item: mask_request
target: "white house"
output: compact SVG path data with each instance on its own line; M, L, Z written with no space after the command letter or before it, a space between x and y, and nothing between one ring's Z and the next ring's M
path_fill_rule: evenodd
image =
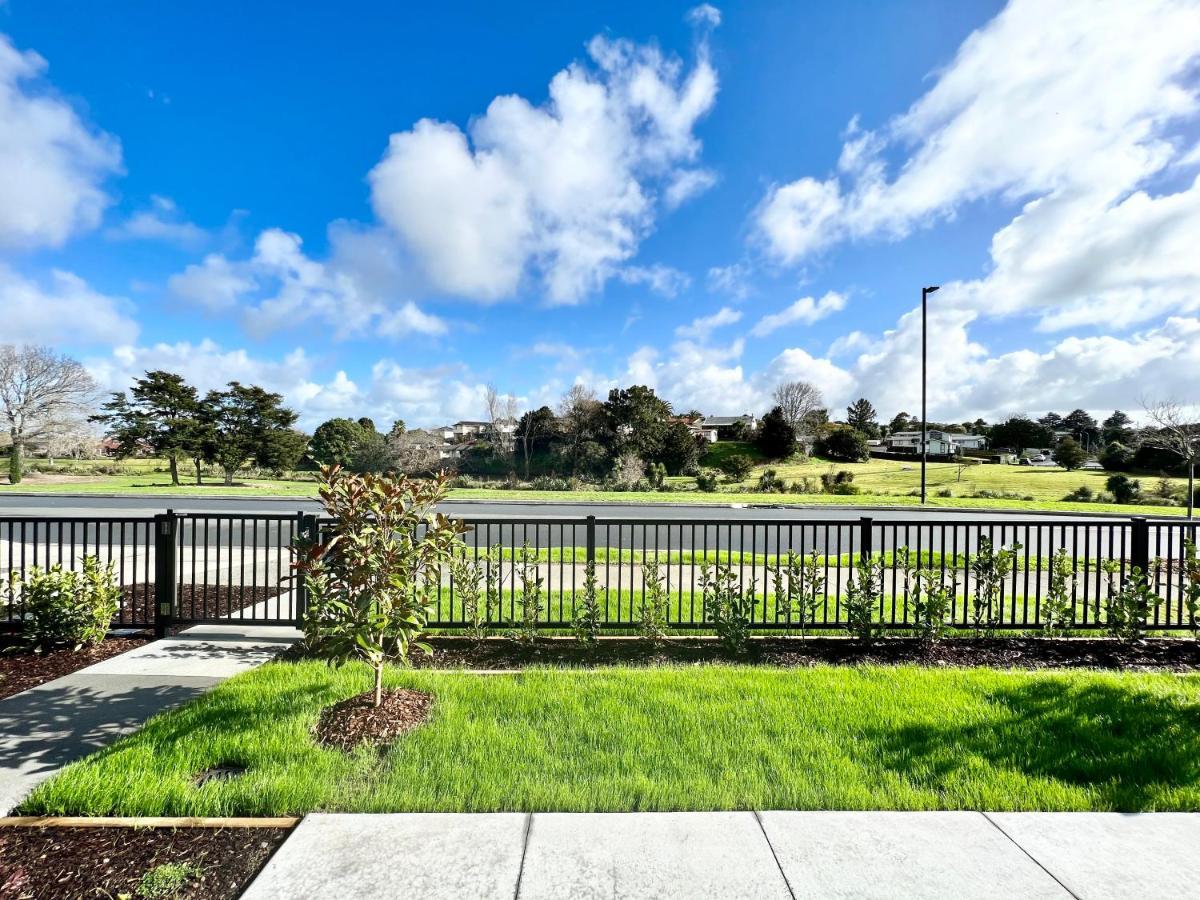
M756 416L748 412L739 416L705 416L699 424L703 430L713 432L717 435L717 439L722 439L728 436L731 430L740 425L744 427L746 431L752 433L757 430L759 422Z
M957 455L965 450L985 449L987 439L979 435L960 434L934 429L928 429L928 455L941 456ZM921 430L895 432L888 436L886 445L889 452L920 454L921 450Z

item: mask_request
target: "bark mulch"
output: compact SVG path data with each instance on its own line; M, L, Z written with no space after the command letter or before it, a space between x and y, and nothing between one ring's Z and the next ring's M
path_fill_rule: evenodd
M428 719L433 700L430 694L416 690L398 689L383 692L381 707L373 707L373 692L367 692L344 700L323 710L314 729L314 736L320 744L348 751L363 743L376 747L384 747L406 732L418 727Z
M142 897L137 888L146 872L165 863L190 864L198 868L200 873L188 878L182 890L169 896L194 900L230 900L237 898L289 833L285 828L136 828L120 826L104 827L0 827L0 898L36 898L40 899Z
M803 641L797 638L769 638L752 640L749 652L737 662L786 667L802 667L815 665L912 664L931 666L1019 668L1024 669L1057 668L1200 671L1200 644L1190 639L1151 639L1132 645L1104 638L1053 639L1031 638L946 638L932 647L912 638L883 638L866 647L853 639L811 637ZM572 640L544 639L531 649L506 639L489 639L477 644L462 638L435 637L427 639L435 651L432 657L415 651L410 658L416 668L518 669L530 666L549 665L588 667L618 665L682 665L732 661L712 639L673 638L657 646L636 639L602 638L592 650Z
M212 585L183 583L179 586L178 609L183 618L222 618L275 597L281 592L277 587ZM154 583L138 583L122 586L122 607L113 622L118 625L123 621L152 621L154 612ZM285 619L289 613L287 603L281 603L281 610ZM273 603L270 611L273 616L274 608Z
M0 699L7 697L71 673L142 645L147 641L149 637L110 637L95 645L83 647L77 651L69 647L38 653L9 649L0 653Z

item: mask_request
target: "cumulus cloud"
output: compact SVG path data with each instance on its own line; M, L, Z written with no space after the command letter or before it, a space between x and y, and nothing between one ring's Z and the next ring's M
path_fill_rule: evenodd
M264 230L256 240L253 253L247 260L232 261L222 254L211 254L167 280L173 294L215 312L239 310L250 333L261 336L315 320L329 326L337 339L365 334L370 330L379 335L394 338L414 334L439 337L448 330L445 321L422 310L409 299L397 304L387 286L395 284L392 270L396 264L372 234L336 225L330 232L333 249L329 260L319 262L305 254L300 236L275 228Z
M80 277L68 272L54 270L46 285L20 275L8 266L0 264L0 308L3 312L3 325L0 329L0 343L60 345L66 343L88 345L124 343L135 339L139 328L131 317L131 304L123 298L110 297L93 290Z
M690 286L691 280L687 274L677 269L661 264L654 264L650 266L626 266L615 273L617 278L623 283L633 285L644 285L657 294L669 298L673 297Z
M678 337L699 341L705 341L716 329L737 323L742 317L742 312L728 307L722 307L719 311L709 316L697 318L687 325L682 325L676 328L675 333Z
M0 34L0 247L61 246L71 235L97 227L110 200L103 188L104 180L121 169L121 150L116 139L87 125L66 102L52 93L42 80L48 65L38 53L18 50L7 36Z
M808 296L799 299L782 310L762 317L751 330L752 336L763 337L783 327L796 324L811 324L845 308L846 296L831 290L818 299Z
M122 223L107 230L105 235L114 240L135 240L158 241L174 244L187 249L193 249L203 246L208 239L208 232L187 220L171 198L153 195L149 208L137 211Z
M497 96L465 133L453 124L426 119L391 137L385 155L369 175L372 202L378 218L394 232L437 290L485 302L512 296L527 276L537 277L551 303L574 303L598 289L631 259L657 219L656 192L664 192L663 206L676 206L712 185L713 174L694 165L701 150L693 129L716 101L717 77L702 39L695 64L688 70L655 47L597 36L588 43L589 63L574 63L551 79L548 101L538 106L517 95ZM702 16L712 25L715 10Z

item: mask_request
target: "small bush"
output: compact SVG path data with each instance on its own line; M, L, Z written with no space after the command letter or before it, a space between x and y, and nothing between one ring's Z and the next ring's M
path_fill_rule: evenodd
M981 633L985 627L994 626L999 622L1002 605L1003 589L1006 576L1012 572L1021 544L1014 542L1010 547L997 549L989 537L981 537L975 554L970 563L974 584L974 592L972 608L972 619L977 631Z
M115 574L115 563L102 564L97 556L83 556L81 570L66 569L59 563L47 569L32 567L24 573L14 572L9 581L9 590L13 596L13 603L20 606L24 614L22 640L30 647L39 651L53 647L67 645L77 649L103 640L119 608L121 592Z
M941 498L949 498L953 496L953 491L949 488L944 488L935 492L935 496Z
M695 478L697 490L706 493L712 493L717 491L718 483L718 474L710 470L702 470Z
M711 624L723 648L732 655L742 655L748 646L751 618L755 603L755 595L753 583L748 591L744 590L737 575L730 566L718 564L715 568L707 563L702 563L700 583L706 620Z
M789 550L786 556L777 564L773 574L775 599L777 611L783 613L787 627L798 617L799 630L802 639L806 637L808 626L815 621L816 610L825 602L825 578L818 562L818 553L814 550L806 557L798 556L793 550Z
M667 637L667 621L669 594L665 584L662 565L657 558L644 561L641 567L643 579L643 591L639 602L638 617L638 628L640 636L655 645L661 642Z
M788 487L788 492L795 494L808 494L817 492L817 483L811 478L806 477L793 482Z
M1106 486L1117 504L1126 504L1134 502L1140 494L1140 482L1125 475L1119 473L1107 477Z
M839 470L835 472L831 471L823 473L820 477L822 488L824 493L836 495L854 495L860 492L859 488L853 484L854 474L847 470Z
M601 612L599 604L595 561L589 561L586 565L582 596L578 601L576 614L572 622L572 630L577 640L591 648L596 645L601 628Z
M533 478L530 484L531 489L543 491L568 491L577 490L579 485L577 480L563 477L546 475L541 475Z
M1043 629L1047 636L1054 636L1062 633L1073 624L1075 603L1073 595L1074 565L1069 552L1066 548L1059 548L1051 559L1049 569L1050 582L1048 587L1047 594L1042 603L1042 610L1044 618Z
M516 563L516 574L520 582L518 599L519 617L511 636L520 643L531 646L536 642L540 618L543 608L544 579L538 567L537 553L526 541L517 552Z
M754 461L748 454L736 453L725 457L719 464L720 469L733 481L742 482L750 473L753 468Z
M1105 602L1106 626L1109 634L1128 643L1136 643L1143 638L1151 615L1163 601L1151 585L1147 574L1133 566L1124 578L1120 579L1120 562L1110 559L1103 562L1103 570L1106 574L1107 588Z
M816 455L830 460L846 462L855 462L869 460L870 453L866 437L860 432L850 428L842 427L834 429L816 441L814 448Z
M856 638L865 643L871 643L879 629L874 617L875 605L882 591L883 571L883 561L879 558L864 558L860 556L847 583L843 605L848 629Z
M759 477L757 485L758 492L765 493L782 493L785 489L786 483L783 479L779 478L775 469L766 469Z
M1077 488L1064 496L1063 500L1069 502L1095 502L1095 495L1091 488L1085 485Z

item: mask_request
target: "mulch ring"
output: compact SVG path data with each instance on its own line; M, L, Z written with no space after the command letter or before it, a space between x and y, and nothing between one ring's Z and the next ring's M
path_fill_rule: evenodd
M0 828L0 898L37 898L43 900L73 898L165 896L198 900L231 900L238 897L289 833L287 828L137 828L121 826L101 827L7 827ZM174 893L148 894L138 889L148 872L165 864L184 864L181 889Z
M319 744L348 751L362 744L383 748L401 735L425 723L429 716L434 697L425 692L407 689L384 691L381 704L378 708L373 705L373 692L367 692L344 700L323 710L313 732Z
M498 670L550 665L589 667L617 665L684 665L733 661L783 667L803 667L815 665L912 664L936 667L1075 668L1138 670L1200 671L1200 644L1190 639L1149 639L1132 646L1112 639L974 638L947 638L931 646L913 638L887 637L866 646L852 639L828 637L754 639L746 656L732 661L712 639L673 638L656 646L633 638L602 638L592 650L571 639L543 639L531 649L506 639L489 639L477 644L464 638L436 637L427 639L434 649L432 657L415 651L409 658L416 668L456 668Z
M77 651L68 647L52 650L42 654L10 649L0 653L0 700L143 645L149 637L110 637L97 644L81 648Z
M178 590L178 609L184 618L221 618L276 597L280 592L278 587L212 585L181 583ZM135 621L148 622L153 620L155 599L153 582L122 585L121 609L115 619L115 623ZM281 618L287 618L291 613L288 602L280 601ZM270 603L268 611L272 617L275 612L275 605Z

